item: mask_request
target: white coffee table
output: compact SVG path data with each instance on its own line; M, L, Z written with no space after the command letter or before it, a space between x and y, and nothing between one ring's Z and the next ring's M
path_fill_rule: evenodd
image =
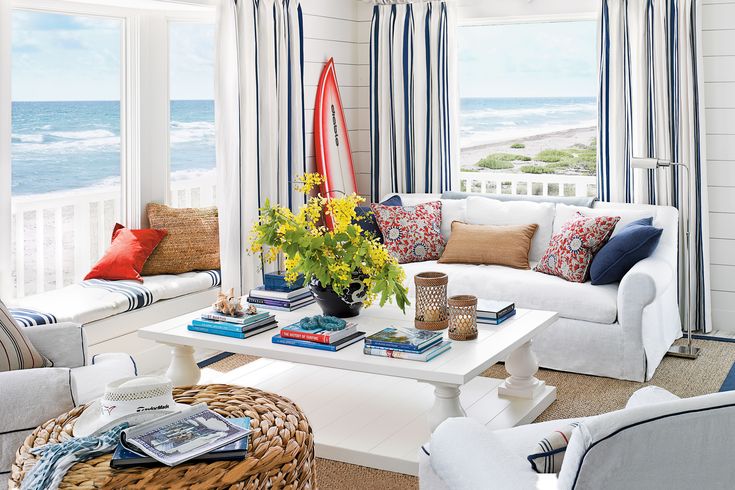
M470 416L493 428L505 428L531 422L556 399L556 389L535 378L539 365L530 347L533 337L558 319L555 312L519 309L515 317L498 326L479 325L478 339L472 341L454 342L450 350L427 363L364 355L362 341L337 352L332 352L273 344L270 339L277 333L275 329L244 340L188 331L186 325L200 314L192 313L141 329L140 337L172 346L172 358L167 374L177 386L200 383L201 371L194 360L194 348L200 348L262 357L234 374L224 373L203 381L246 385L274 391L295 401L306 414L314 430L317 456L393 471L416 474L418 470L417 451L437 425L449 417ZM360 316L352 319L369 335L389 326L413 327L413 310L403 314L395 306L365 308ZM293 312L274 312L281 326L321 312L316 305ZM502 360L510 376L504 380L477 376L489 367Z

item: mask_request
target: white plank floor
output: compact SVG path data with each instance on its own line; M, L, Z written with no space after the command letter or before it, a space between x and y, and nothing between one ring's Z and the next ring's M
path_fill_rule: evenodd
M294 401L306 414L314 432L317 456L340 461L414 475L418 474L418 450L430 437L426 416L433 402L433 386L408 379L370 374L267 359L262 358L226 373L204 367L200 383L226 383L257 388L277 393ZM511 427L533 421L555 398L555 388L549 387L535 400L508 399L498 397L496 389L502 380L477 377L462 387L461 402L468 415L493 428Z

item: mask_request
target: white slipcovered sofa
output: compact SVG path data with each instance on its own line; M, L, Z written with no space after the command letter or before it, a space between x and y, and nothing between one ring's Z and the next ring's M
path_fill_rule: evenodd
M420 490L473 490L580 489L630 490L635 489L659 490L720 489L733 488L735 470L728 445L735 437L735 392L730 391L686 399L681 399L663 389L651 386L637 391L630 399L625 409L596 416L576 420L580 425L573 430L559 475L536 473L527 460L539 441L575 420L558 420L493 431L470 418L452 418L441 424L432 435L430 444L425 445L419 452Z
M670 345L682 334L678 309L677 286L678 211L671 207L595 202L591 207L568 205L560 202L500 201L483 196L471 196L461 199L442 199L442 234L448 240L453 220L477 224L539 224L529 255L531 271L493 265L445 264L430 261L404 264L410 293L414 294L413 275L425 271L441 271L449 275L448 295L471 294L480 298L514 301L517 307L555 311L559 313L559 320L534 339L534 350L542 367L559 370L642 382L651 378ZM573 283L560 278L533 271L533 267L542 256L553 233L558 232L564 223L575 217L578 211L588 215L612 215L622 217L613 235L627 224L641 218L652 217L654 225L664 230L657 248L652 256L637 263L619 283L595 286L590 283ZM439 194L398 194L407 206L440 199Z
M17 450L34 428L63 413L102 395L106 384L117 379L136 375L136 365L128 354L107 353L89 357L84 329L80 325L69 323L27 327L22 330L39 352L53 363L53 367L0 372L0 488L6 488L7 479Z

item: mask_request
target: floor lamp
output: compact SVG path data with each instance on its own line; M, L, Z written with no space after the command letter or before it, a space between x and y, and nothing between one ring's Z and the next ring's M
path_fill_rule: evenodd
M668 350L667 355L691 359L696 359L700 353L700 348L692 346L692 333L690 317L690 299L691 283L690 260L690 199L686 199L686 211L684 215L685 239L685 258L686 270L685 289L685 314L684 316L686 324L687 342L685 345L674 345ZM687 189L690 185L690 175L688 166L686 164L653 158L637 158L633 157L631 160L631 168L635 169L656 170L660 168L664 168L679 167L685 170L687 175Z

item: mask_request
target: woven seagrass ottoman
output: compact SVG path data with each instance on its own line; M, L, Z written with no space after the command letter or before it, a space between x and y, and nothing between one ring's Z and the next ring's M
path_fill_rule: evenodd
M202 385L174 389L174 398L177 402L189 404L205 402L211 410L230 418L250 416L253 431L250 437L247 458L241 461L226 461L184 464L174 467L163 466L148 468L143 467L118 470L110 469L111 454L75 464L65 476L59 488L114 489L190 488L195 489L315 489L316 485L313 433L304 414L293 402L277 395L256 389L224 385ZM74 423L85 407L80 406L35 429L17 452L9 483L9 489L19 489L25 473L34 465L38 458L28 452L30 448L70 438Z

